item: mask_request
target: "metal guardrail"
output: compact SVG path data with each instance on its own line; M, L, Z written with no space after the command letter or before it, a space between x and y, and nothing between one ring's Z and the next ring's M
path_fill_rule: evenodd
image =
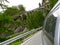
M41 26L40 28L34 29L23 34L21 34L17 36L12 38L0 43L0 45L7 45L17 40L26 36L39 30L43 28Z

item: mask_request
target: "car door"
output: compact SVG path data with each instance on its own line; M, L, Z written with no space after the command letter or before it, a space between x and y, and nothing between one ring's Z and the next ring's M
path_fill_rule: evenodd
M44 23L44 31L43 29L44 36L43 34L44 38L43 36L44 40L43 38L44 42L44 45L54 45L54 40L55 34L55 30L57 18L55 15L51 14L47 16Z

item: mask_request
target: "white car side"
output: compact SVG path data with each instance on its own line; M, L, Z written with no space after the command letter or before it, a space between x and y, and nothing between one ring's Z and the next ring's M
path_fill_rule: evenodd
M60 2L59 0L50 12L46 18L44 23L43 30L43 45L60 45Z

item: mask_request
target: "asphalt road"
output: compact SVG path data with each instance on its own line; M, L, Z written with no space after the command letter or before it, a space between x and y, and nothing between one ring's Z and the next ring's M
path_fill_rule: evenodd
M22 45L42 45L42 30L36 33L30 38L21 44Z

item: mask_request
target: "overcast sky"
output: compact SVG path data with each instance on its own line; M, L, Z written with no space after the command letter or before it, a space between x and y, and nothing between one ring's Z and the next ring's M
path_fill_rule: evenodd
M38 5L40 1L41 4L42 2L42 0L7 0L11 3L5 3L10 6L15 6L21 4L24 6L27 11L34 9L40 6Z

